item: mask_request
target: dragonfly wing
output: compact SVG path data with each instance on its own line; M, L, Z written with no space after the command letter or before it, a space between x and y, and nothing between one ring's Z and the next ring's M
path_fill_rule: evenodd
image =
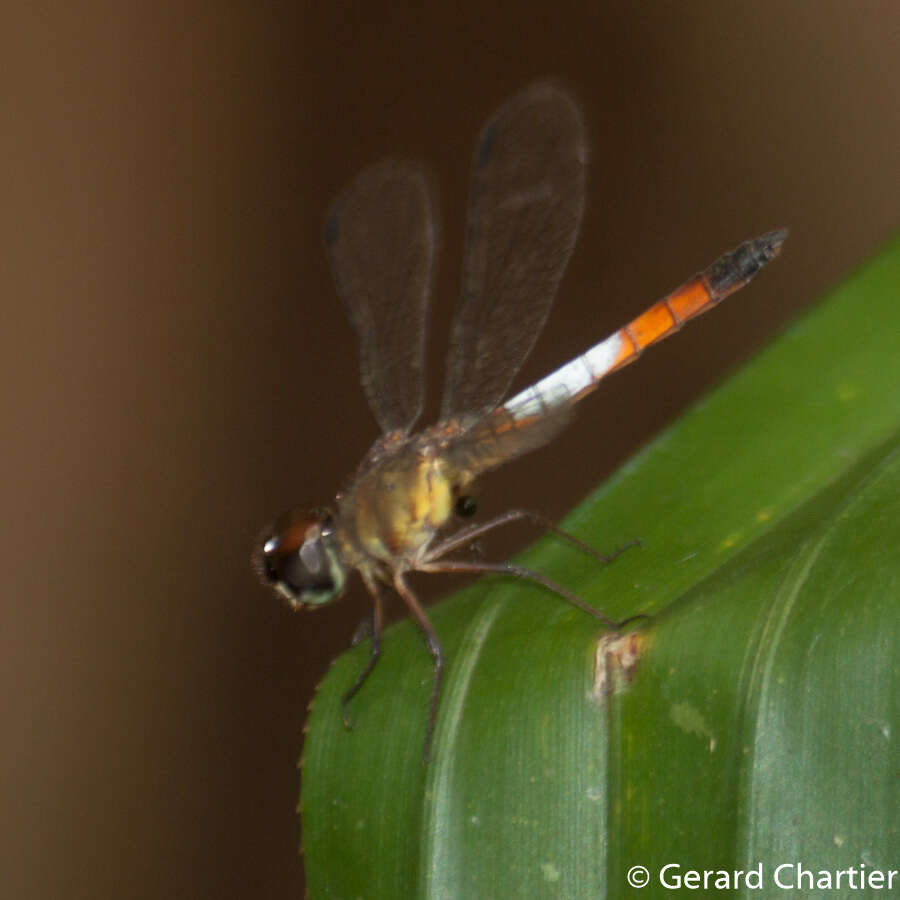
M556 85L539 82L510 99L486 125L477 144L471 185L462 293L453 326L441 418L461 418L468 414L488 413L499 404L542 329L573 248L581 222L585 190L586 142L581 112L571 95Z
M336 287L358 338L362 385L372 410L383 432L408 432L422 411L424 388L423 368L427 311L435 243L432 204L427 180L420 168L391 159L363 170L337 198L326 216L324 236Z
M517 418L502 406L449 439L441 455L455 471L466 473L466 481L473 480L482 474L518 457L541 447L557 436L572 420L575 410L574 404L554 407L537 416L531 416L526 419Z

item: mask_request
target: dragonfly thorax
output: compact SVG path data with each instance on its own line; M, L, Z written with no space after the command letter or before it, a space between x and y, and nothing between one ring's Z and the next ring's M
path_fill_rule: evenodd
M339 500L339 530L351 553L355 551L361 558L353 563L359 568L376 561L389 569L415 567L439 530L454 516L456 504L461 488L460 475L434 447L425 434L418 439L397 447L364 464L351 488Z

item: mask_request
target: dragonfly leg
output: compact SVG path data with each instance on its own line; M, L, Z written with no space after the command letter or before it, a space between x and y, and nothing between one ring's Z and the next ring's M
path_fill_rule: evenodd
M589 605L567 589L539 573L521 566L510 563L487 563L476 561L436 560L418 565L418 571L433 572L487 573L505 574L531 581L542 586L561 597L574 606L595 618L611 629L618 630L625 624L612 620L601 611Z
M462 528L430 548L425 559L429 562L440 558L447 553L467 544L483 534L509 523L522 520L536 520L537 514L533 514L526 510L514 509L497 516L485 522L475 523Z
M482 523L477 523L463 528L432 547L427 554L426 561L431 562L439 559L448 553L470 542L475 538L491 530L516 521L529 521L568 543L572 546L595 559L602 564L610 563L629 548L642 545L640 539L634 539L616 548L610 554L603 554L574 535L558 527L548 518L539 513L524 509L513 509Z
M611 563L626 550L638 546L642 546L642 541L638 538L633 539L615 548L611 552L603 554L594 547L567 531L557 526L547 517L537 512L521 509L510 511L516 514L517 518L527 519L557 537L604 565Z
M427 644L434 661L432 693L423 754L425 762L429 762L431 745L439 703L444 662L443 651L438 637L431 623L417 598L407 584L401 572L396 572L394 578L394 584L395 588L404 601L416 620L426 639Z
M373 599L373 608L371 634L371 651L368 661L348 691L343 695L341 703L341 713L344 724L349 731L352 727L347 710L348 703L356 695L375 667L380 658L381 653L382 605L381 591L375 582L370 582L367 578L366 583Z

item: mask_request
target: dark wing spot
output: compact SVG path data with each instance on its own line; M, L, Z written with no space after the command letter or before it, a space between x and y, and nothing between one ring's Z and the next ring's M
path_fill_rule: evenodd
M492 155L496 131L496 121L488 126L481 138L476 151L475 162L475 168L480 168L488 163Z
M335 243L339 236L340 227L339 226L339 215L335 212L327 217L324 226L324 242L329 246Z

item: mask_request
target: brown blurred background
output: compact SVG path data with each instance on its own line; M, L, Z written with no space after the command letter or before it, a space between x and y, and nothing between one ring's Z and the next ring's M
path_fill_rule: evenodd
M293 616L254 582L247 559L257 528L291 502L329 500L377 434L358 385L354 341L334 295L319 235L328 199L364 164L389 152L426 159L438 183L443 223L430 383L437 386L458 282L469 159L478 127L507 95L545 73L563 77L583 100L592 134L589 205L580 242L544 337L517 383L542 375L614 328L742 239L784 224L793 230L785 255L750 288L613 379L558 442L487 481L481 501L487 511L523 504L558 517L710 386L738 366L894 231L900 209L900 4L889 2L447 4L430 12L378 4L160 3L4 4L0 57L0 261L3 515L0 644L3 737L0 743L0 867L4 896L17 898L298 897L303 883L296 804L302 723L315 684L369 609L362 589L317 616ZM428 597L450 588L421 582Z

